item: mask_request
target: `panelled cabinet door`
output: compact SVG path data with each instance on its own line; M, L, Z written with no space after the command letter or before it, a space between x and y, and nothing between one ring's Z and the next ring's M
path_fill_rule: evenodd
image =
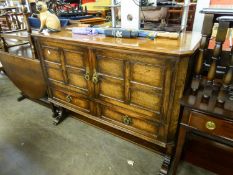
M64 83L64 79L62 70L61 55L61 50L59 48L45 45L41 45L42 49L43 61L46 68L44 69L47 70L47 76L50 81L54 81L62 83Z
M130 98L131 104L147 110L153 111L157 113L160 113L161 106L163 98L163 93L162 95L164 72L163 68L159 65L153 66L155 65L145 63L137 62L132 62L131 65L130 89Z
M98 80L95 84L95 97L99 102L108 103L136 112L140 114L146 119L160 123L165 123L165 117L164 117L168 107L170 90L171 86L172 76L172 72L175 65L173 61L165 58L162 59L153 57L154 56L148 56L136 54L127 54L116 52L99 50L95 50L94 54L95 58L94 63L95 63L94 68L98 78ZM100 113L101 116L101 109L99 109Z
M110 58L103 55L98 55L97 53L96 57L93 74L93 78L97 77L97 81L96 82L94 78L92 82L96 85L96 89L95 94L97 98L105 99L106 98L114 102L115 101L124 102L125 99L124 94L124 83L125 79L124 72L124 60L120 58Z
M46 68L50 86L52 90L53 98L64 101L70 105L74 105L77 107L86 111L90 111L89 99L91 96L91 90L90 83L91 85L90 76L91 78L90 71L90 66L89 61L88 50L82 47L75 46L71 45L64 45L60 47L59 43L48 42L41 45L42 49L43 58L44 64ZM72 92L69 94L63 92L65 92Z
M80 91L88 96L90 95L89 81L90 79L90 70L88 54L86 49L80 48L78 49L80 50L73 50L63 49L64 59L65 68L67 76L68 82L67 82L69 86L76 88Z

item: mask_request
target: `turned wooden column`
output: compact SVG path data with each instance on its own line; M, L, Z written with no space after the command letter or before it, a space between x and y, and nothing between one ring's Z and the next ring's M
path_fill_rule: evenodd
M213 21L214 15L212 14L205 14L202 31L202 35L201 42L198 55L197 58L195 66L195 73L194 77L192 81L191 87L193 91L197 91L199 89L201 78L201 73L203 65L204 60L206 56L206 50L208 49L209 41L212 33L213 23L214 25Z
M219 92L218 97L218 102L220 103L224 103L226 100L226 96L228 92L229 88L229 87L233 81L233 48L231 45L231 53L229 59L230 59L229 64L223 77L222 84L222 86Z
M205 87L203 97L207 99L211 96L213 90L213 86L214 80L216 75L217 65L220 59L222 51L222 46L226 38L226 36L229 26L230 22L226 21L221 21L220 20L219 25L216 38L216 42L215 47L213 51L213 56L210 58L212 59L211 62L207 77L207 81Z
M223 77L222 82L222 86L219 91L217 101L221 104L225 103L226 99L226 96L229 90L229 86L230 86L233 80L233 48L231 43L231 52L229 58L229 64L226 69L226 71ZM233 17L229 16L221 16L223 17L219 17L217 20L221 22L225 22L226 24L231 25L233 24ZM229 39L232 40L232 36L231 34Z

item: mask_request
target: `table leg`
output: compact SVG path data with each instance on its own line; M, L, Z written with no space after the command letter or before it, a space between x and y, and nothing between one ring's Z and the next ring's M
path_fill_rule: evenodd
M175 175L176 175L177 168L179 163L183 147L185 141L186 133L186 129L185 127L181 125L179 131L178 141L177 143L176 150L173 163L172 174Z
M57 125L61 123L67 116L67 112L65 108L58 106L54 106L56 105L52 104L53 118L54 118L53 123L55 125Z

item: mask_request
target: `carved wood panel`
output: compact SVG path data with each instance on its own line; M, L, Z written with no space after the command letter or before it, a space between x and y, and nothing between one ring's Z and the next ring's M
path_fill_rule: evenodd
M169 96L170 91L165 93L164 88L166 87L169 91L171 83L169 83L172 79L171 69L172 65L172 61L170 62L166 60L162 61L153 57L148 56L128 54L124 54L117 52L112 52L95 50L93 59L95 59L93 62L95 63L94 68L96 69L98 76L98 82L95 86L95 98L99 100L98 102L105 102L110 103L114 105L120 106L124 108L139 112L143 115L147 115L150 119L162 122L163 120L164 111L163 104L169 103L168 101L164 102L164 99L168 100L170 98L163 96ZM167 107L165 104L165 109Z
M48 47L45 42L44 44L46 44L42 46L42 50L43 56L47 69L48 79L50 80L51 84L54 84L54 80L55 81L60 83L57 83L58 87L59 85L64 87L64 85L75 88L77 89L77 92L82 91L88 95L90 95L90 92L89 81L85 79L85 75L91 76L90 75L89 58L87 53L87 49L80 47L70 45L66 47L61 48L56 46L56 43L49 42L50 45Z

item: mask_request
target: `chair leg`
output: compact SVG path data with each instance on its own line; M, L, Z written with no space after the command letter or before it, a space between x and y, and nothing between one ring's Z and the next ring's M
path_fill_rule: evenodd
M1 36L2 44L3 42L2 47L2 48L4 52L8 52L8 45L4 38L2 37Z

